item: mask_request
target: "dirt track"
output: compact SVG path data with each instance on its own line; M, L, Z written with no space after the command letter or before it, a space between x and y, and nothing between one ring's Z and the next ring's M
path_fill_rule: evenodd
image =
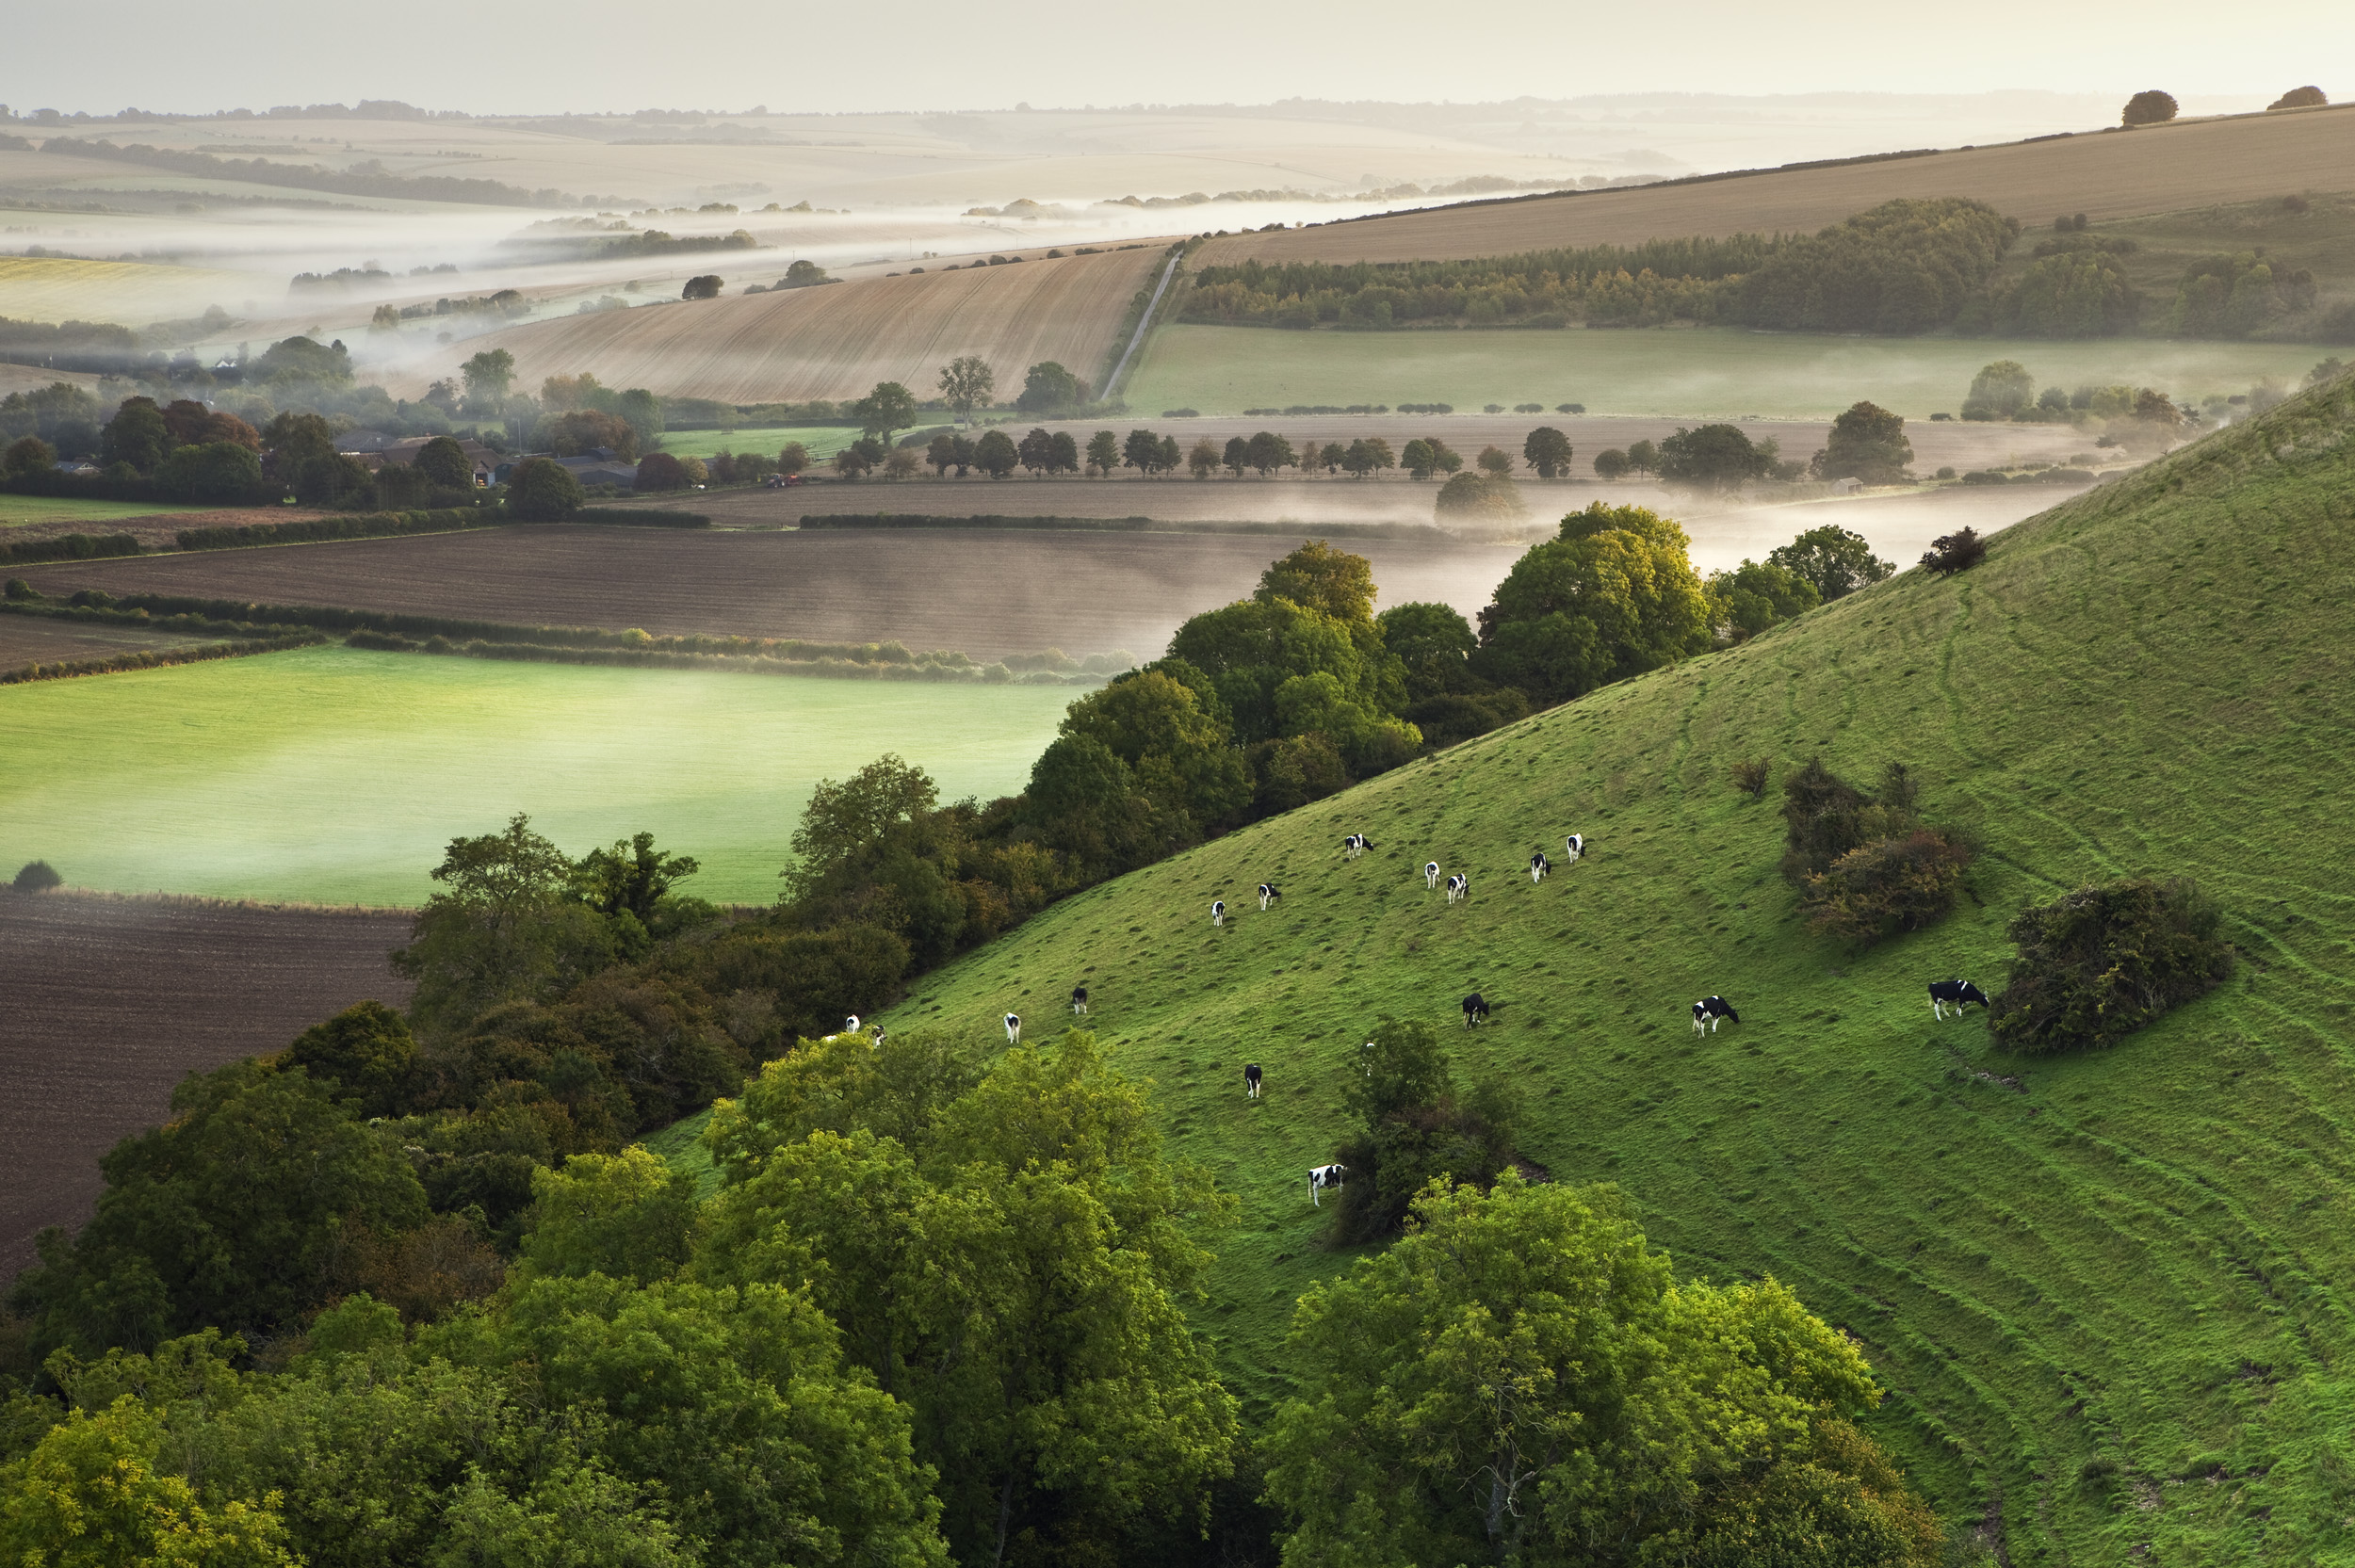
M2104 219L2311 191L2337 191L2355 186L2355 107L2338 107L2189 121L1832 168L1773 171L1737 178L1447 208L1213 241L1195 255L1194 266L1226 265L1244 260L1352 262L1468 258L1596 244L1633 245L1651 238L1816 230L1892 198L1973 197L2034 226L2077 211Z
M410 986L390 972L385 954L407 937L408 920L402 913L350 913L66 894L29 897L0 893L0 974L8 978L0 1018L0 1283L34 1260L33 1237L44 1225L82 1223L102 1188L97 1158L121 1139L163 1121L172 1087L189 1072L284 1046L299 1031L364 997L405 1004Z

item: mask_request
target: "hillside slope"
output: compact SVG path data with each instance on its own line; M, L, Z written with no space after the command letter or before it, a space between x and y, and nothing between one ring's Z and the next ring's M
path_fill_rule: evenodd
M1652 238L1816 230L1892 198L1973 197L2034 225L2081 211L2099 220L2300 192L2343 190L2355 183L2355 108L2331 108L2186 121L1833 167L1776 170L1708 181L1454 206L1214 241L1196 255L1196 266L1230 265L1244 260L1347 262L1456 259L1597 244L1634 245Z
M2354 832L2343 808L2355 721L2343 608L2355 584L2355 378L2346 380L2000 534L1984 566L1948 581L1913 570L1731 652L1611 688L1079 897L922 983L891 1026L1027 1013L1032 1038L1059 1027L1068 987L1090 987L1093 1023L1129 1070L1155 1078L1178 1150L1210 1164L1244 1204L1199 1319L1258 1408L1285 1385L1282 1328L1299 1289L1348 1262L1324 1247L1302 1178L1344 1132L1337 1075L1382 1013L1456 1023L1456 999L1476 987L1497 1007L1492 1024L1459 1040L1465 1068L1510 1075L1530 1098L1524 1149L1560 1179L1619 1182L1682 1269L1718 1276L1772 1272L1864 1341L1892 1393L1877 1423L1954 1520L1986 1519L2013 1563L2120 1562L2145 1542L2168 1563L2303 1561L2355 1542L2338 1440L2355 1395L2335 1368L2355 1346L2346 1279L2354 1261ZM1957 974L1999 986L2012 913L2091 877L2189 872L2221 898L2246 962L2227 987L2103 1056L2028 1063L1990 1051L1981 1017L1933 1025L1924 982ZM1985 835L1969 898L1943 925L1860 955L1802 934L1777 868L1780 816L1729 786L1730 762L1767 754L1782 768L1815 754L1861 781L1893 758L1916 768L1927 815ZM1596 841L1590 860L1533 887L1525 859L1572 830ZM1697 1040L1685 1010L1712 991L1733 999L1743 1023ZM1423 889L1426 858L1473 878L1468 907ZM1258 913L1250 889L1264 879L1285 890L1275 913ZM1240 1070L1265 1064L1267 1098L1245 1102ZM1378 851L1345 864L1338 841L1355 829ZM1213 897L1240 911L1213 930Z
M593 373L608 385L738 402L863 397L878 380L901 380L921 398L932 396L938 367L959 354L980 354L1013 382L999 387L1000 396L1018 395L1025 365L1055 359L1084 378L1097 376L1138 288L1148 285L1164 256L1158 247L1048 260L1034 251L1022 264L921 272L752 296L593 314L510 328L447 348L387 381L420 388L476 352L501 348L515 355L517 386L535 389L545 376ZM744 265L731 257L731 275L744 274Z

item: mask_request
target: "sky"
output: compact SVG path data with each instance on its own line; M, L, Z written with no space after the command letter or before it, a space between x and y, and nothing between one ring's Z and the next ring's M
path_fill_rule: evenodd
M96 11L52 1L14 8L0 71L0 100L15 109L200 111L382 97L483 114L657 107L825 112L1262 102L1291 97L1461 102L1672 89L1747 94L1808 91L1975 92L2012 88L2272 96L2337 68L2347 79L2317 81L2335 101L2355 94L2355 8L2341 0L2268 0L2254 26L2206 1L2154 0L2123 8L1983 0L1979 5L1756 4L1689 0L1667 6L1564 5L1561 0L1488 0L1461 11L1415 0L1198 0L1176 8L1084 0L907 1L889 7L707 0L674 12L627 0L568 0L563 6L410 0L395 12L322 13L312 0L230 0L197 16L176 0L113 0Z

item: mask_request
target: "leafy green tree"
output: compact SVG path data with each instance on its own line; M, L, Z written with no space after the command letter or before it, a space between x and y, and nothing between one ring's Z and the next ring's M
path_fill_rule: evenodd
M724 280L717 274L693 275L686 281L682 290L681 299L688 301L716 299L721 295Z
M996 480L1005 478L1020 463L1019 454L1015 443L1001 430L992 429L983 432L974 445L974 464Z
M2033 260L2019 280L1998 297L1991 322L1997 331L2051 338L2087 338L2115 334L2131 329L2139 317L2143 299L2116 251L2107 246L2079 244Z
M2128 101L2121 113L2121 123L2130 127L2159 123L2173 120L2180 110L2177 101L2166 91L2152 89L2134 94Z
M1108 477L1122 465L1122 446L1113 431L1101 429L1090 438L1085 450L1086 461L1092 471L1100 477Z
M1975 375L1962 407L1962 417L1967 420L2007 420L2029 405L2035 394L2035 380L2024 365L2015 361L2006 360L1990 363Z
M629 839L616 841L609 849L591 850L572 870L574 895L598 913L609 918L626 913L650 930L661 922L676 883L697 874L701 866L693 857L665 852L656 849L653 832L642 831Z
M2253 250L2230 256L2211 256L2193 263L2185 270L2166 318L2166 331L2179 335L2231 338L2245 337L2287 315L2312 307L2316 299L2316 287L2311 271L2277 264Z
M881 844L895 828L919 822L938 806L938 787L921 768L909 764L894 753L886 753L843 782L820 781L789 842L797 864L785 873L796 896L816 882L836 875Z
M1080 469L1080 452L1074 436L1066 431L1057 431L1050 436L1051 454L1048 472L1077 474Z
M8 445L5 454L0 454L0 478L15 481L38 477L51 472L57 460L57 450L40 436L27 434Z
M522 522L542 523L561 522L577 515L587 497L576 476L552 459L530 457L520 461L509 475L506 505L510 515Z
M1249 443L1244 437L1238 436L1228 439L1224 448L1221 461L1232 476L1239 478L1249 463Z
M1641 474L1649 475L1656 473L1659 467L1659 455L1657 445L1648 439L1632 443L1626 450L1626 457L1632 469Z
M243 445L225 441L176 447L156 470L157 486L171 498L203 503L226 503L252 499L264 483L258 457Z
M1778 465L1778 446L1773 440L1754 444L1737 426L1716 423L1688 430L1683 428L1659 444L1658 471L1664 483L1709 493L1739 489L1745 483L1772 475Z
M1042 417L1068 417L1089 400L1090 391L1088 384L1056 362L1049 361L1031 365L1026 373L1024 388L1016 400L1016 407L1024 412Z
M1327 616L1348 627L1359 641L1373 627L1372 607L1377 592L1371 563L1366 558L1337 549L1322 540L1309 542L1268 566L1252 596L1262 605L1283 599Z
M1860 535L1833 525L1824 525L1798 535L1791 543L1769 552L1768 562L1812 585L1822 603L1829 603L1868 585L1887 579L1894 570L1893 563L1875 557L1868 542Z
M788 442L782 446L777 459L778 472L788 477L798 475L807 470L810 465L810 458L806 445L799 442Z
M1485 677L1520 689L1540 705L1566 701L1600 686L1708 650L1709 609L1702 585L1689 562L1689 541L1680 526L1644 509L1596 504L1565 518L1557 539L1532 549L1518 561L1480 617L1481 646L1473 669Z
M1271 432L1261 431L1254 434L1246 445L1245 462L1263 477L1277 470L1294 465L1297 456L1289 441Z
M988 364L978 355L957 356L941 370L937 383L944 401L961 422L970 425L975 408L987 406L995 389L995 375Z
M1071 703L1060 730L1064 736L1094 738L1129 768L1140 794L1159 803L1169 832L1185 842L1230 822L1250 803L1250 771L1225 721L1207 710L1194 690L1163 669L1148 669L1124 677Z
M317 1080L356 1097L363 1117L393 1116L405 1107L417 1058L415 1039L404 1016L380 1001L365 1000L300 1034L286 1051L284 1059Z
M1676 1282L1609 1188L1526 1184L1508 1171L1490 1192L1435 1185L1420 1199L1406 1237L1304 1295L1296 1311L1286 1358L1298 1390L1280 1403L1264 1440L1268 1494L1291 1517L1287 1561L1375 1565L1502 1561L1538 1565L1668 1560L1691 1550L1697 1518L1713 1517L1739 1493L1754 1510L1772 1506L1747 1487L1793 1463L1827 1459L1818 1431L1871 1408L1878 1397L1860 1353L1774 1282L1721 1287ZM1939 1560L1934 1537L1900 1556L1873 1555L1831 1543L1811 1563L1931 1565Z
M502 832L452 840L430 878L441 884L414 920L410 944L394 954L395 968L417 981L411 1014L430 1032L455 1030L498 1001L547 994L601 967L611 958L613 938L603 920L570 897L575 867L552 843L529 830L528 816L518 813Z
M1713 622L1730 642L1744 641L1817 606L1822 601L1813 584L1771 560L1763 564L1745 559L1736 570L1713 572L1705 584Z
M1468 661L1479 643L1468 621L1451 606L1434 603L1407 603L1383 611L1378 618L1387 652L1400 661L1406 698L1412 702L1466 690L1473 684Z
M1817 453L1811 465L1817 478L1829 479L1853 477L1871 486L1910 482L1908 468L1914 456L1904 431L1905 419L1868 401L1860 401L1834 419L1826 447Z
M511 391L515 366L513 355L507 349L479 350L461 365L469 408L495 414L503 408Z
M171 447L171 438L162 413L154 398L139 396L125 399L102 432L101 455L106 464L124 463L145 476L157 471Z
M1161 440L1155 433L1147 429L1131 429L1121 448L1122 464L1139 469L1142 476L1149 477L1161 468Z
M641 451L651 449L656 438L664 432L665 423L659 400L648 388L625 389L615 396L612 411L629 424L636 434Z
M1607 481L1614 481L1623 478L1633 467L1629 452L1610 447L1598 453L1593 460L1593 469L1598 477Z
M828 275L822 266L804 257L791 262L779 284L784 288L798 288L832 283L836 281Z
M1041 473L1052 474L1057 469L1057 458L1053 436L1042 427L1029 431L1015 446L1021 465L1034 476Z
M63 877L44 860L34 860L22 866L9 884L15 892L32 894L47 892L63 884ZM11 579L10 586L15 588L22 579Z
M632 1145L614 1156L573 1155L560 1170L541 1169L533 1173L534 1205L522 1247L524 1269L533 1277L580 1277L594 1273L647 1285L673 1276L689 1259L699 1224L695 1179L691 1172L673 1171L642 1146Z
M1197 480L1205 480L1216 473L1222 463L1221 450L1210 438L1204 437L1197 440L1188 453L1188 467Z
M300 1568L272 1495L207 1505L161 1455L167 1440L164 1415L127 1394L104 1412L71 1411L22 1461L0 1468L0 1559L32 1568Z
M1183 451L1177 438L1173 435L1161 437L1155 456L1158 472L1174 473L1183 464Z
M906 387L895 381L878 382L868 396L855 403L851 412L858 419L867 437L887 447L895 432L915 425L917 414L915 399Z
M1567 476L1574 453L1567 437L1556 428L1542 427L1531 431L1525 440L1522 456L1543 479Z
M446 490L473 490L476 484L474 463L459 442L449 436L435 436L420 447L412 461L412 466L427 477L434 487Z

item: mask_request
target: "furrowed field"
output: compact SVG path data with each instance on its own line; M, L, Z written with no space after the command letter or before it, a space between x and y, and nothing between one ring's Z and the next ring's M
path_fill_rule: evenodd
M1196 408L1208 413L1294 405L1445 402L1469 412L1491 404L1581 402L1597 414L1648 414L1696 422L1746 416L1825 418L1866 398L1913 420L1957 411L1977 369L1994 360L2018 359L2043 385L2148 384L2197 405L2208 394L2238 395L2267 376L2294 386L2329 349L2298 345L2112 339L2086 342L1827 336L1713 329L1664 330L1310 331L1184 325L1161 329L1149 343L1126 396L1135 409Z
M509 663L323 648L171 669L20 686L0 690L0 858L48 860L77 886L335 902L415 905L434 889L428 876L452 836L493 832L518 810L576 855L644 828L703 862L690 891L719 902L773 900L791 830L814 783L895 751L934 773L947 797L994 797L1019 788L1075 693L1068 687L970 687Z

